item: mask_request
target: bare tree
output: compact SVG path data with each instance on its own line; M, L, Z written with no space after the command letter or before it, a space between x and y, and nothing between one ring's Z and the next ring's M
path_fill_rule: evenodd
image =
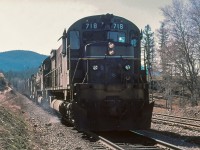
M191 2L190 7L187 5L189 4L185 4L180 0L173 0L172 6L165 6L167 7L161 9L165 18L164 22L165 22L166 27L165 27L168 32L169 36L169 40L166 51L166 57L168 58L167 62L169 62L174 66L175 70L179 73L179 77L177 81L183 86L187 87L187 88L191 95L191 106L198 105L197 96L196 96L198 92L198 79L199 69L197 63L199 61L197 56L199 55L198 49L199 47L199 40L195 39L197 35L199 31L194 30L193 24L190 22L195 21L199 20L198 19L194 19L192 20L190 15L194 15L195 13L188 8L193 8L192 1ZM195 2L200 2L197 0L195 0ZM187 13L190 12L192 13Z
M191 22L191 26L195 27L193 29L199 33L195 35L199 38L200 32L200 0L189 0L189 15Z
M195 53L196 63L197 64L196 67L199 78L197 80L197 84L200 85L200 0L189 0L189 7L188 16L190 19L191 30L191 34L193 38L193 46L194 46L193 48ZM200 98L200 86L198 86L197 88L199 95L198 95Z
M161 88L160 90L162 91L164 98L165 96L166 102L166 108L169 108L171 103L170 104L169 101L171 102L172 94L172 86L171 88L172 83L171 72L171 68L168 68L173 66L169 66L170 62L170 58L169 60L167 52L168 52L169 35L167 29L165 27L165 22L161 22L161 26L160 27L157 31L158 43L159 44L158 51L157 49L160 59L160 63L159 63L161 75L162 80L160 82L157 80Z

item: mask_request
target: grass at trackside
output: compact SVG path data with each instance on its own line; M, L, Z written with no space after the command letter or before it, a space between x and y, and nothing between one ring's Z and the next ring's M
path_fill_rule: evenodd
M0 149L16 150L29 149L29 138L27 126L26 124L20 116L18 116L12 112L1 106L0 107Z

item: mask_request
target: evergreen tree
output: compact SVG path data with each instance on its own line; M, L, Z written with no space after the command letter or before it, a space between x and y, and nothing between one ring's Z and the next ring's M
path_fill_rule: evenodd
M154 46L155 48L154 42L155 44L154 39L154 32L152 32L150 25L146 25L143 31L142 46L144 48L145 56L145 66L147 67L148 73L151 77L152 66L154 62L155 56L155 51Z
M168 57L167 56L167 52L169 39L169 35L166 28L165 27L165 22L162 22L160 27L158 31L157 30L158 35L157 33L159 48L158 46L158 51L160 59L160 68L162 73L165 74L166 68L166 64L169 63Z

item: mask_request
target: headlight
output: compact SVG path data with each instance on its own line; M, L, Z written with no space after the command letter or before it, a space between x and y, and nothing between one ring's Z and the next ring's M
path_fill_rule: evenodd
M113 56L115 52L114 51L114 47L115 47L114 43L110 42L108 44L108 55L112 56L112 54Z
M129 65L125 65L125 69L128 70L132 69L131 68L131 66Z
M115 46L114 43L110 42L108 44L109 49L114 49Z
M114 50L109 50L108 53L110 56L113 55L114 55Z
M94 65L92 66L93 70L98 70L98 66L96 65Z

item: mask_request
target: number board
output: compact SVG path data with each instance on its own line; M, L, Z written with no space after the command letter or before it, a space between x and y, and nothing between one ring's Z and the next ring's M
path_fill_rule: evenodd
M101 24L100 23L92 22L86 22L88 23L84 23L82 27L84 29L88 30L95 29L93 30L97 29L100 29L101 28Z
M88 23L84 23L82 26L82 29L89 30L102 29L104 25L104 23L89 22L86 22ZM123 23L112 23L110 27L111 29L120 30L126 30L126 25Z
M122 23L112 23L111 28L111 29L124 30L126 29L126 25Z

